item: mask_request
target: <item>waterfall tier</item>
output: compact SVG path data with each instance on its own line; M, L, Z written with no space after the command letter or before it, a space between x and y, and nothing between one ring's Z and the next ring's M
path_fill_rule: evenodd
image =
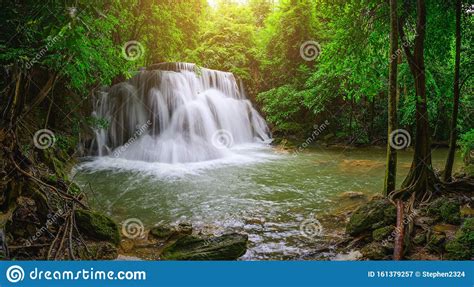
M233 74L225 72L201 68L189 63L160 63L140 72L128 81L112 86L108 92L101 93L95 102L94 113L95 118L106 120L108 124L106 128L95 130L96 134L95 146L99 156L110 156L150 162L179 163L205 161L224 157L230 153L233 146L247 143L266 142L270 141L270 133L265 121L247 98L241 85L239 87Z

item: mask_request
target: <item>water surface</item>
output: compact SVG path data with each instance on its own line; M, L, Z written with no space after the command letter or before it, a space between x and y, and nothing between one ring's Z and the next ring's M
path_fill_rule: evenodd
M95 158L79 165L75 177L77 182L86 187L92 207L108 214L119 222L132 218L138 218L148 227L161 223L191 222L201 232L218 234L229 231L245 232L249 235L250 247L243 259L255 260L278 259L299 259L318 248L336 240L341 236L345 223L344 212L363 201L362 195L369 197L381 192L383 186L385 149L379 148L350 149L338 148L317 148L307 149L298 155L281 153L272 148L255 145L234 147L234 155L224 159L199 163L177 164L148 163L107 157ZM399 152L398 183L402 181L410 166L412 156L411 152ZM438 149L433 152L433 165L442 169L447 151ZM316 218L321 225L322 232L312 232Z

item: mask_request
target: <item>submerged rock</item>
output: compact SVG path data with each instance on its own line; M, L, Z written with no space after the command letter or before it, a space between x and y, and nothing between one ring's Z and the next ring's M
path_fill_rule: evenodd
M85 210L75 210L75 219L78 227L80 231L87 235L92 239L96 239L108 241L118 245L120 241L120 235L118 225L108 217L104 215L89 211Z
M474 218L467 218L464 222L460 229L456 233L455 238L447 243L445 247L446 251L447 251L446 258L453 260L468 260L474 258Z
M203 238L191 235L187 235L178 239L178 240L166 248L161 255L161 259L166 260L234 260L244 255L247 249L248 235L233 233L232 234L228 234L217 237Z
M396 218L396 209L390 202L390 201L384 198L376 197L367 203L358 208L351 216L349 222L346 227L346 231L349 235L354 236L358 235L364 232L388 225L395 224Z

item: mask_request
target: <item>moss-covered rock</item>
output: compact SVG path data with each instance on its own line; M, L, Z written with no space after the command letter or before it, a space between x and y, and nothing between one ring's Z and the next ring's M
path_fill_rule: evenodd
M434 233L430 235L430 236L426 246L429 250L440 253L443 251L446 238L445 234L441 233Z
M83 260L115 260L118 256L118 250L116 246L109 242L105 242L87 242L88 250L87 252L84 248L79 250L79 257Z
M458 201L441 197L432 202L429 206L427 210L429 215L434 216L437 220L441 220L447 223L454 224L459 224L461 219L460 207L460 203Z
M79 230L87 235L92 239L97 239L102 240L109 241L117 245L120 241L120 235L118 225L112 220L108 217L104 215L89 211L85 210L75 210L75 219Z
M417 245L421 245L425 243L426 241L426 232L421 232L417 234L416 234L413 239L413 243Z
M167 225L159 225L161 226L156 226L150 229L149 234L150 237L157 239L165 239L169 238L178 233L176 229L174 227Z
M361 249L361 252L364 257L371 260L384 260L389 259L389 255L391 254L391 248L382 244L376 242L372 242Z
M385 240L391 236L394 231L395 227L391 225L389 226L387 226L376 229L372 232L372 238L376 241L381 241Z
M474 218L467 218L461 227L457 232L454 239L448 242L445 247L447 253L446 256L447 259L458 260L468 260L474 258Z
M377 197L365 204L360 207L354 212L350 218L349 222L346 227L346 231L349 235L354 236L358 235L364 232L379 228L384 226L391 225L395 224L396 218L396 208L386 199Z
M217 237L203 238L191 235L186 235L178 239L177 241L166 248L161 255L161 259L168 260L234 260L244 255L247 249L248 235L234 233L232 234L228 234Z

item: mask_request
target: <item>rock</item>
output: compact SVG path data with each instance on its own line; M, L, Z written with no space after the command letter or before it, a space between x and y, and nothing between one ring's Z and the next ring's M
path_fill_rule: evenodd
M366 199L367 196L362 192L359 192L349 191L341 194L341 199L349 199L353 200L360 199Z
M429 206L427 210L428 214L432 216L435 216L438 220L442 220L447 223L454 224L459 224L461 217L460 208L460 204L456 200L444 198L445 197L440 197L432 202Z
M91 243L88 243L87 245L90 252L90 256L88 253L84 253L81 257L82 258L86 258L94 260L113 260L117 258L118 256L118 252L117 247L112 244L109 242L95 242ZM82 257L82 256L86 256L87 257Z
M380 228L377 229L372 232L372 236L375 241L382 241L387 239L391 236L395 229L395 227L391 225L389 226L387 226Z
M193 228L191 223L183 222L184 223L179 223L177 229L178 233L188 235L192 234Z
M175 227L168 225L159 225L154 227L150 229L149 233L149 237L160 240L164 240L169 239L173 237L192 234L193 228L191 224L189 223L181 223L176 227Z
M426 242L426 234L425 232L421 232L421 233L416 234L414 238L413 239L414 244L419 245L421 245Z
M474 208L472 208L467 205L461 207L460 214L462 218L474 217Z
M150 237L157 239L167 239L174 235L175 235L178 233L176 229L168 225L159 225L161 226L156 226L150 229L149 234Z
M444 234L440 233L433 233L429 238L428 242L426 247L430 250L436 252L441 253L444 247L444 242L445 244L446 237Z
M218 237L204 238L191 235L187 235L178 239L177 241L166 248L161 255L161 259L166 260L234 260L244 255L247 249L248 235L233 233L224 235Z
M87 235L92 239L106 240L118 245L120 241L120 235L118 225L108 217L100 214L84 210L75 210L75 219L78 227L80 231Z
M367 203L358 208L352 215L346 227L346 231L349 235L354 236L358 235L364 232L376 229L379 224L381 227L392 224L395 224L396 218L396 208L388 200L384 198L376 197Z
M460 229L456 233L455 238L447 243L445 248L447 252L446 257L447 259L456 260L468 260L474 258L474 218L467 218L464 222Z
M364 257L371 260L382 260L387 259L391 252L390 248L376 242L372 242L361 249L361 252Z

